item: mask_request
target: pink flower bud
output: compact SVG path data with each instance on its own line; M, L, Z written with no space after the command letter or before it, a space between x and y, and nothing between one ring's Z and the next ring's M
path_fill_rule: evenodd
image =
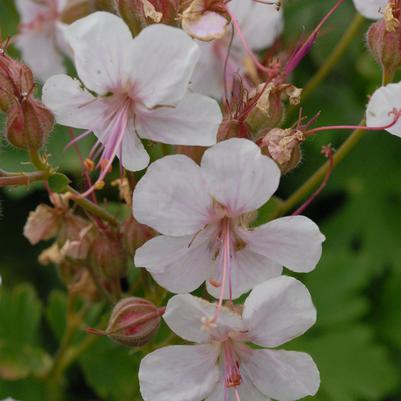
M395 3L391 2L386 6L383 19L371 25L367 34L367 40L369 48L377 62L382 66L384 73L388 76L392 76L401 66L401 37L400 10Z
M87 331L92 334L109 336L109 338L118 343L130 347L136 347L145 345L152 339L158 330L161 318L165 308L158 308L152 303L145 299L134 297L130 297L121 300L117 303L112 312L107 329L104 332L89 328Z
M124 248L129 254L129 255L133 255L135 251L147 241L155 236L156 234L149 226L143 225L139 223L132 217L123 223L122 230L122 237Z

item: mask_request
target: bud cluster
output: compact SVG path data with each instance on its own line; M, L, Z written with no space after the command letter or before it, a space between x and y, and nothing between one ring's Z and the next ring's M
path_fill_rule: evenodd
M6 138L9 143L18 148L38 150L45 144L54 124L54 118L51 112L37 99L33 97L34 83L32 72L28 66L15 60L8 56L3 48L0 48L0 110L7 114L6 127Z

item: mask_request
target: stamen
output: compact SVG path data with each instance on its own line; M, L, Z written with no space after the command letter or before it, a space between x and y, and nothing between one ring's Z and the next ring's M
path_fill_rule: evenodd
M227 388L235 388L241 384L242 380L239 367L240 367L239 361L235 354L233 346L230 340L228 340L223 343L224 374L224 386Z

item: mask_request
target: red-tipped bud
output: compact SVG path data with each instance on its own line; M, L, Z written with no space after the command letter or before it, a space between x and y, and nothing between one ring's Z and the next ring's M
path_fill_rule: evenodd
M89 260L90 265L106 278L110 279L122 277L125 275L127 268L127 255L123 246L122 240L120 235L116 233L108 233L101 233L93 242L89 250Z
M33 149L38 150L45 144L54 124L54 118L51 112L39 101L30 97L22 100L20 103L16 101L8 111L8 114L6 130L6 138L13 146L24 149Z
M141 298L134 297L130 297L121 300L115 306L111 315L107 329L104 331L99 331L91 328L87 329L89 333L97 335L103 335L107 336L114 341L125 346L132 347L138 347L147 344L154 336L157 332L160 324L161 317L164 312L164 308L158 308L149 301Z
M385 8L383 19L371 25L367 34L367 39L368 45L375 59L382 67L385 75L391 77L397 69L401 68L401 37L400 6L398 1L390 1Z

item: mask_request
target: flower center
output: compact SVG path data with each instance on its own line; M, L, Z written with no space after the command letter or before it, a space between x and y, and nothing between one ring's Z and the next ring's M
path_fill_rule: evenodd
M240 362L238 357L236 354L231 340L226 340L223 344L223 353L224 375L224 384L225 388L233 388L237 387L241 384L242 380L240 372Z

